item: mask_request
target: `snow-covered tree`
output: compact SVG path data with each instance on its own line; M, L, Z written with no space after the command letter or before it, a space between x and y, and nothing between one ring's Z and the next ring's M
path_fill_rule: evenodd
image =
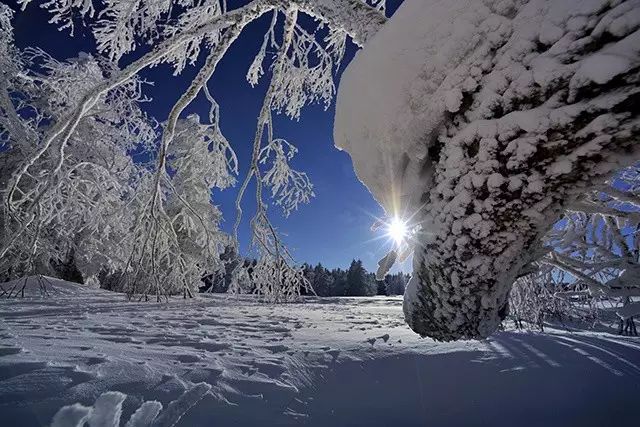
M518 329L531 327L544 331L545 322L554 322L558 324L564 324L569 321L595 322L597 318L597 305L593 304L594 300L590 299L587 294L581 291L580 285L572 281L567 281L567 275L547 265L542 265L540 269L534 273L519 278L514 285L509 295L509 315Z
M605 185L596 188L584 194L573 203L563 219L551 231L547 237L547 247L553 251L544 258L544 262L570 274L576 281L576 286L582 286L584 292L595 298L605 299L615 304L620 318L620 330L623 331L625 322L635 331L633 317L640 315L640 304L633 301L633 297L640 297L640 242L638 238L638 232L640 224L640 175L639 164L634 164L617 174Z
M331 290L334 283L334 279L330 272L319 262L313 270L313 278L312 285L315 292L320 296L327 296L331 294Z
M201 292L214 293L224 293L228 291L231 285L234 272L239 265L245 261L238 253L236 245L233 242L225 246L224 250L220 255L220 259L221 267L216 271L211 272L209 269L203 279L203 283L200 287Z
M377 285L374 279L364 268L361 260L353 260L347 272L346 283L346 295L351 296L371 296L377 294Z
M222 217L220 211L211 203L211 189L216 188L223 189L233 184L237 170L237 161L234 153L226 139L222 135L212 114L209 124L201 124L198 115L189 116L185 121L176 121L174 140L166 154L167 170L161 169L162 160L157 164L152 186L146 190L146 201L136 215L136 224L132 229L133 249L127 261L127 291L130 296L140 294L145 298L152 292L158 298L181 292L186 296L191 296L198 291L202 279L207 272L223 269L220 255L231 241L230 237L218 229Z
M36 152L27 154L5 185L4 207L27 229L32 228L30 220L40 209L40 199L58 187L61 166L40 176L41 185L32 191L29 201L22 196L36 162L54 152L66 152L85 118L93 114L105 98L131 84L142 69L164 62L172 65L176 73L195 63L201 51L205 49L207 58L188 88L176 102L164 124L153 173L139 188L140 207L131 230L132 248L125 264L127 286L130 294L154 291L157 295L175 292L177 282L182 283L186 292L192 288L196 270L205 268L202 260L196 262L190 257L192 232L181 227L186 225L199 227L196 246L202 247L204 235L211 234L201 222L208 214L196 213L188 198L177 196L171 182L169 157L177 135L181 113L200 92L205 92L214 112L207 123L219 141L218 116L214 98L207 91L207 84L221 59L248 23L266 14L272 14L272 24L264 37L264 42L247 74L248 83L256 84L269 68L270 83L258 120L250 169L240 187L237 206L239 225L243 195L251 180L255 180L257 211L251 221L255 243L260 253L259 265L251 276L255 283L265 283L277 272L279 287L268 299L275 300L300 294L301 275L267 216L267 205L263 198L263 189L267 190L286 215L313 196L312 186L305 174L291 169L289 162L296 150L290 142L274 137L272 115L274 111L298 118L304 105L316 102L329 103L335 93L333 76L344 54L346 39L349 35L358 43L365 43L385 21L383 1L364 2L360 0L326 1L318 2L306 0L255 0L235 8L224 0L152 1L73 0L44 2L40 5L51 12L51 22L72 32L79 21L89 25L96 39L99 53L111 60L112 71L89 87L78 86L78 101L57 118L38 136ZM117 69L117 62L126 54L135 54L141 44L153 44L153 49L122 69ZM310 29L298 22L299 11L316 19L315 28ZM332 29L326 38L317 37L316 30L327 24ZM168 206L172 199L181 199L184 209ZM261 292L271 292L271 286L255 286ZM60 155L58 164L65 165L65 156ZM24 0L22 6L27 7L32 1ZM225 164L220 158L215 165Z
M147 297L151 293L159 296L182 292L191 295L196 291L204 271L219 268L219 254L230 238L219 231L220 214L210 200L212 187L225 188L233 184L237 166L235 155L219 130L213 103L208 125L201 125L196 116L176 123L174 143L163 158L167 161L167 170L151 172L153 166L133 161L132 152L139 154L154 147L156 139L156 124L141 111L139 104L147 99L142 95L142 82L134 77L101 97L91 109L80 117L67 141L53 149L43 150L40 144L50 130L82 101L87 93L117 71L113 65L85 54L68 62L60 62L35 49L18 52L7 36L5 50L12 55L13 74L5 73L1 88L2 98L3 150L0 154L2 169L3 207L0 270L8 277L36 273L46 273L72 260L85 278L102 278L109 288ZM11 36L10 21L4 20L3 27Z
M13 205L4 203L0 216L0 272L9 277L37 273L48 273L58 265L71 262L85 277L95 275L102 268L109 268L122 262L127 248L127 234L133 220L131 213L137 202L136 188L145 175L144 169L134 163L127 152L136 148L142 149L152 144L155 137L155 124L139 109L138 102L144 100L141 90L142 81L133 79L102 99L93 111L80 120L64 149L43 151L38 144L44 132L78 103L86 90L105 78L110 66L86 54L66 62L59 62L38 49L17 50L12 44L11 12L4 4L0 9L3 36L1 42L3 69L0 85L0 124L3 148L0 152L0 185L7 191L14 176L22 176L20 186L13 192ZM48 182L47 177L52 171L57 178ZM5 191L1 196L7 202Z
M409 215L422 230L415 236L414 273L405 292L404 310L407 322L417 333L443 340L486 337L496 329L508 311L507 300L514 281L531 270L530 265L546 254L542 238L576 199L622 167L638 159L640 71L640 6L636 1L602 0L579 2L561 0L451 1L406 0L384 27L367 44L343 74L338 96L335 130L336 144L351 153L357 173L391 217Z
M403 295L405 290L407 279L406 275L402 272L398 272L398 273L386 275L384 282L386 289L386 295Z

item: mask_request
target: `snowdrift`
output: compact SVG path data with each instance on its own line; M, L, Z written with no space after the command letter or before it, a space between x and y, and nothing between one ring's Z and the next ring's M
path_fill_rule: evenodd
M355 58L342 76L338 94L334 133L336 145L350 153L357 174L390 216L418 213L416 217L423 228L415 244L414 274L405 294L404 310L407 323L419 334L442 340L488 337L508 312L507 299L512 284L525 267L541 255L540 239L579 193L640 156L637 140L640 135L640 1L597 0L577 1L564 0L498 1L452 0L406 0L396 13Z
M34 275L21 278L8 282L0 283L1 288L0 293L4 298L9 297L37 297L60 296L72 296L86 290L86 286L43 275Z

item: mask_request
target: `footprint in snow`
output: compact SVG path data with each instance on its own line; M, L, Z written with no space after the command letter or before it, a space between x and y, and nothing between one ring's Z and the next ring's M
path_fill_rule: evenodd
M329 350L325 352L330 355L331 355L333 363L334 362L336 362L340 354L340 350Z
M275 354L276 353L281 353L286 351L290 348L284 345L275 345L273 346L268 346L262 347L270 351Z
M2 347L4 348L0 348L0 357L2 356L6 356L20 353L22 350L21 348L11 347Z
M364 341L367 342L373 346L378 339L382 339L386 344L390 338L390 335L388 334L384 334L384 335L377 337L370 338Z
M191 354L181 354L176 356L177 360L183 363L193 363L201 361L201 359L199 356Z

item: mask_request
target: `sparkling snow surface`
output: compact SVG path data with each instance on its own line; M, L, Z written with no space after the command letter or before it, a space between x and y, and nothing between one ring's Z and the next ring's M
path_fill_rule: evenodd
M632 425L640 388L640 340L601 333L552 331L548 334L500 332L486 341L465 341L443 344L420 338L404 324L401 298L340 298L310 299L304 304L272 306L221 295L202 296L192 301L174 297L169 304L126 302L121 295L54 280L48 287L50 297L42 299L37 281L29 282L24 298L0 299L0 426L49 425L59 408L76 403L84 404L66 409L61 423L86 415L92 405L95 417L114 419L108 409L122 401L122 426L144 401L159 401L163 407L156 422L167 412L187 410L177 425L221 426L288 425L338 426L567 425ZM145 403L135 417L156 416L158 403ZM169 407L170 402L178 400L180 404Z

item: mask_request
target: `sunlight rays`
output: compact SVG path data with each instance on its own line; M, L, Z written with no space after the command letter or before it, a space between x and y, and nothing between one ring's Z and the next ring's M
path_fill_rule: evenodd
M405 221L397 217L393 217L387 226L387 230L386 232L387 236L391 238L399 246L402 244L409 234L409 230Z

